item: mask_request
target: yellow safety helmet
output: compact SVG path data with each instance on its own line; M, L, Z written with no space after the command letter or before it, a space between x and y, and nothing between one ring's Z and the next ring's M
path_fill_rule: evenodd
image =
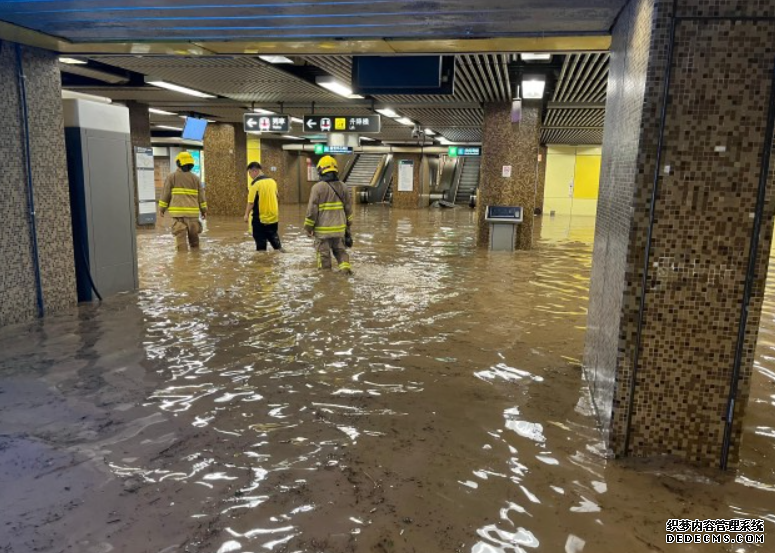
M183 167L187 165L195 165L195 160L191 153L187 151L183 151L175 157L178 167Z
M328 155L326 155L320 159L317 165L318 174L323 175L332 172L338 172L338 164L334 158Z

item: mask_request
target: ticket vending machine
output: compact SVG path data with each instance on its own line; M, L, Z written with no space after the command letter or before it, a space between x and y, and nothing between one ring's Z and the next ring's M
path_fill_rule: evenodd
M490 238L489 247L491 251L514 251L516 242L517 232L518 225L523 222L523 211L522 207L516 206L486 206L485 221L489 224Z

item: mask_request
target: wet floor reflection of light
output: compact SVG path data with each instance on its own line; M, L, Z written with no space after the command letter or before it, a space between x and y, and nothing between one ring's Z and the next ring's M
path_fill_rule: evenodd
M543 552L646 553L663 550L665 521L670 518L764 517L769 534L775 529L775 464L775 282L771 275L766 297L739 473L731 477L651 463L633 468L608 456L580 366L583 356L594 221L590 219L537 218L535 248L529 252L491 254L475 247L475 213L467 209L399 212L373 205L356 212L358 246L353 252L355 277L320 273L313 268L311 245L295 223L305 218L302 209L283 207L281 218L286 254L256 254L240 220L212 219L200 251L178 254L167 232L138 233L141 292L105 303L94 318L119 334L134 327L129 346L90 335L90 317L63 323L64 331L31 339L25 349L8 338L0 344L0 368L54 366L60 371L84 371L83 365L140 346L142 358L120 366L141 366L154 385L138 401L152 416L133 427L137 450L111 452L112 444L101 443L89 455L106 459L112 473L123 480L148 483L157 505L169 505L168 496L186 490L190 502L174 501L193 523L179 549L215 553L426 552L492 553ZM763 546L746 546L745 553L764 553ZM116 377L96 367L100 378ZM733 549L696 549L727 553Z

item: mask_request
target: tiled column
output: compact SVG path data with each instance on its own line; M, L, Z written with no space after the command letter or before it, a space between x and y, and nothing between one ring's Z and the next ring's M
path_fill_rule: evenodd
M31 179L34 196L38 261L44 310L48 314L74 306L76 302L76 289L71 219L59 67L56 54L28 47L21 47L22 68L25 76L28 116L26 128L29 132L31 175L27 172L23 137L25 130L17 72L16 44L4 42L0 52L0 112L4 115L0 129L0 260L0 326L33 320L38 314L35 265L28 196Z
M266 174L277 181L281 204L300 204L299 193L299 179L298 166L295 162L298 157L295 152L289 152L282 149L284 142L275 140L261 140L261 156L263 169Z
M617 456L649 456L670 455L707 466L736 466L747 400L772 236L775 190L773 167L766 173L763 153L772 146L766 127L771 108L775 34L775 2L679 0L677 14L672 13L673 0L635 0L629 4L614 27L600 192L592 275L585 367L601 421L608 432L609 445ZM666 70L670 52L670 28L675 29L669 85ZM764 202L757 202L760 180L766 185ZM762 232L753 249L751 240L756 223ZM669 93L664 121L662 117L666 85ZM756 255L753 274L747 271L752 254ZM741 308L749 290L747 319ZM741 323L745 323L742 342L738 341ZM771 20L752 20L765 15Z
M245 210L246 190L244 173L246 167L237 165L237 138L236 133L242 131L231 124L216 123L208 125L204 138L204 151L205 181L209 215L234 216L242 216Z
M510 205L523 207L525 221L519 225L517 235L517 249L530 249L532 244L536 185L541 115L541 101L524 101L523 106L522 118L520 123L511 123L511 103L491 103L485 105L482 157L477 202L479 229L478 237L480 245L487 245L489 241L489 226L484 220L486 205ZM504 178L504 167L510 167L511 175Z
M130 132L132 147L132 159L133 177L135 189L134 195L136 208L135 211L136 219L139 220L139 200L136 159L134 148L139 147L147 148L151 146L150 118L147 104L132 101L126 103L129 110L130 124ZM138 225L138 227L148 227L153 228L156 224L146 225Z
M418 154L398 153L394 155L394 175L392 189L393 196L392 205L394 208L405 209L415 209L419 208L422 183L421 182L421 174L422 156ZM399 191L399 170L402 161L411 161L413 164L413 187L412 191Z
M537 175L536 196L536 208L539 208L543 212L547 163L547 148L544 144L539 147L539 154Z

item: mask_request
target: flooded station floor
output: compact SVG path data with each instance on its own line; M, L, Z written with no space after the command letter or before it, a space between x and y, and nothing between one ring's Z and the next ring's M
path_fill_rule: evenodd
M773 551L775 522L775 288L769 288L740 472L734 474L692 470L667 464L607 460L581 371L594 226L592 219L543 218L534 251L495 255L475 248L473 213L469 210L401 212L374 206L357 212L353 277L315 271L310 240L300 233L301 210L284 208L281 229L288 253L256 253L242 221L212 219L200 252L178 253L165 230L138 234L141 291L24 326L0 331L0 552L156 553L359 552L571 553ZM766 545L665 545L667 518L713 519L766 518Z

